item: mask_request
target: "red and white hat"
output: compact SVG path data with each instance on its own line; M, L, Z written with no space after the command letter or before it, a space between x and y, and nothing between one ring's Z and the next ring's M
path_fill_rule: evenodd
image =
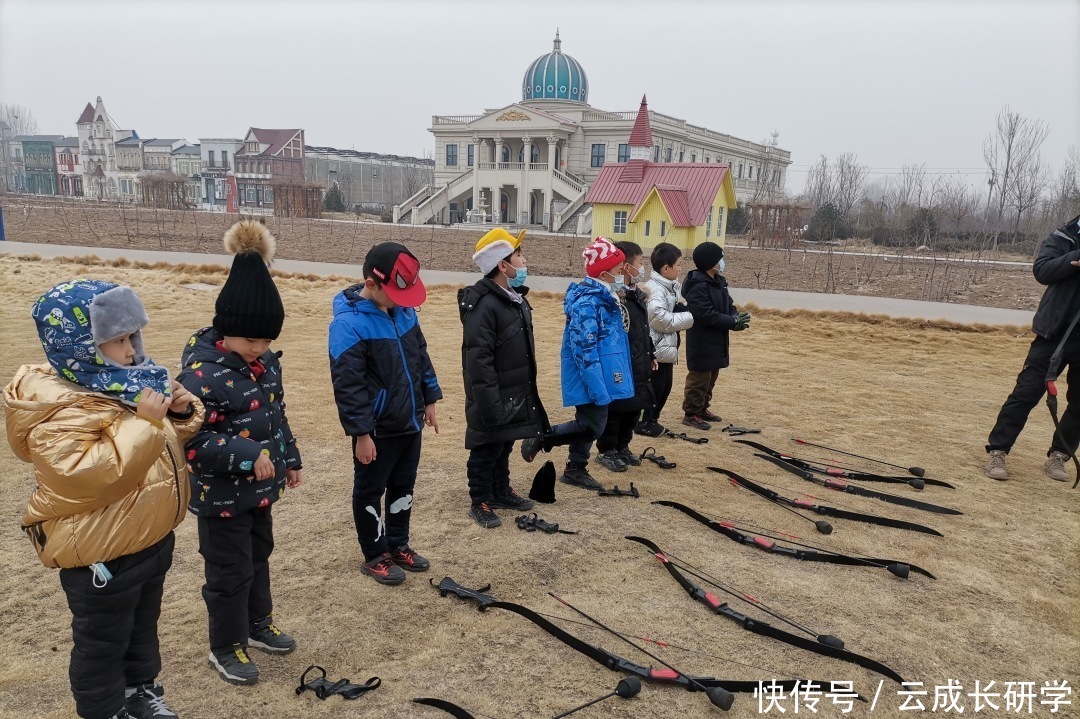
M602 273L610 271L625 261L625 255L612 241L602 236L597 236L593 242L584 249L583 256L585 263L586 276L594 278L598 278Z

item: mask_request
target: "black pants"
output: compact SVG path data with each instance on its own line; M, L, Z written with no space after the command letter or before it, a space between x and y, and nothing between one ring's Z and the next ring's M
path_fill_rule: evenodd
M374 438L377 458L366 466L355 459L355 438L353 443L354 451L354 484L352 502L354 521L361 550L367 562L408 543L413 492L420 458L422 432L385 438ZM385 500L385 514L381 505Z
M606 426L604 432L596 441L596 448L598 453L603 453L613 449L617 450L627 448L633 436L633 430L641 416L641 410L631 410L629 411L609 411Z
M553 426L544 441L544 446L547 451L556 446L568 445L568 459L570 463L582 467L587 466L593 441L602 434L607 423L608 405L583 404L575 406L575 420Z
M669 363L659 363L657 370L653 371L650 379L654 401L650 407L646 408L643 417L643 421L647 422L651 421L658 422L660 416L673 387L673 371L674 365Z
M1050 359L1060 340L1049 340L1037 337L1032 343L1023 367L1017 378L1015 387L1000 410L996 423L988 438L987 450L1003 450L1008 454L1025 425L1031 411L1042 399L1046 390L1046 380ZM1080 362L1080 333L1074 333L1065 346L1063 363L1068 365L1066 379L1068 386L1066 397L1067 405L1060 418L1061 432L1064 442L1054 433L1049 451L1058 451L1068 454L1075 452L1080 438Z
M98 588L90 568L60 569L60 579L72 616L73 645L69 670L70 683L78 715L86 719L103 719L111 717L124 707L125 687L154 682L161 668L157 628L162 598L164 578L172 563L175 536L171 534L149 548L105 563L114 578Z
M510 487L509 459L514 446L514 441L485 444L475 447L471 450L467 464L467 473L471 503L476 504L490 501L495 495L505 495Z
M209 613L209 640L212 651L222 650L236 644L247 645L251 623L272 614L272 599L270 587L269 558L274 547L271 505L242 512L231 518L198 518L199 551L205 561L205 583L201 591Z
M710 407L714 389L719 373L719 369L708 371L689 371L686 378L684 395L683 410L686 415L699 415Z

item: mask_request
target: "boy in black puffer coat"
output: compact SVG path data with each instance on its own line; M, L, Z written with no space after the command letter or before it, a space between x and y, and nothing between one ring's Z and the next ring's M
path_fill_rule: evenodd
M599 463L608 469L617 472L626 471L628 466L641 466L641 461L628 447L643 411L653 405L651 375L658 367L649 328L647 297L639 286L644 284L644 260L642 248L634 242L622 241L614 244L625 254L624 263L620 266L623 288L618 292L628 320L628 335L635 392L633 397L614 401L610 404L605 430L596 442Z
M683 424L699 430L711 429L711 422L719 422L721 418L709 410L719 370L729 366L729 331L740 331L749 327L750 313L737 311L728 291L728 284L724 276L724 255L722 247L712 242L704 242L694 249L693 258L696 268L689 273L683 287L686 304L694 319L694 324L686 333L687 369L683 407L684 413Z
M280 335L285 310L267 267L274 251L275 239L260 221L246 220L236 223L224 236L225 249L236 255L228 278L217 299L213 326L199 330L191 337L182 357L183 370L178 379L188 391L201 400L207 410L201 431L185 445L192 488L189 510L198 517L199 550L205 561L205 582L202 593L209 612L210 664L227 683L248 685L258 681L259 671L246 652L250 646L275 655L293 651L296 642L273 625L268 559L274 547L272 528L272 506L288 488L298 487L302 481L301 457L286 417L279 354L269 351L270 343Z
M526 297L529 288L523 285L528 274L521 244L524 230L516 237L497 227L484 235L477 244L473 259L485 277L472 286L458 292L459 310L463 326L462 365L466 400L465 411L467 426L465 444L470 453L467 468L471 506L469 514L482 528L495 528L502 522L492 509L503 508L524 511L533 508L533 502L519 495L510 485L509 458L516 439L541 438L550 428L536 385L537 366L532 323L532 309Z

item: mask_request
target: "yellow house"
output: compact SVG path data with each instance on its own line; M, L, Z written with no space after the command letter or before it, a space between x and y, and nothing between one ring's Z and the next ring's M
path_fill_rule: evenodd
M668 242L684 250L691 250L705 240L725 244L727 215L736 205L734 188L728 164L686 163L655 163L650 160L653 144L646 99L643 98L629 141L630 157L627 163L605 164L584 200L593 207L593 231L615 241L630 240L648 250L661 242Z

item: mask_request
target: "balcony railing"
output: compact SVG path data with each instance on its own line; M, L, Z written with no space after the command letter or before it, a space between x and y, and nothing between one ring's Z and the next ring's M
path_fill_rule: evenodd
M482 115L443 116L436 115L432 117L432 125L454 125L467 124L484 116Z
M491 162L478 162L477 165L479 170L495 170L497 163Z
M591 111L585 111L582 117L583 121L605 121L632 120L636 119L637 111L621 112Z

